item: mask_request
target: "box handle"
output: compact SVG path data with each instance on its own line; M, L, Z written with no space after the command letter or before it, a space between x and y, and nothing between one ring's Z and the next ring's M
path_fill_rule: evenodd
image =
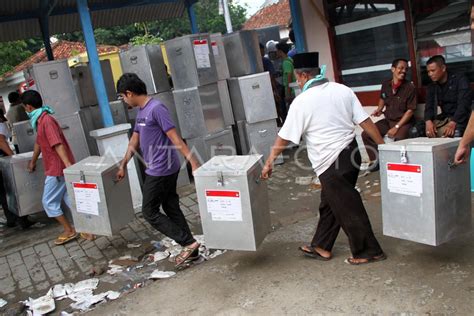
M49 73L51 79L54 80L58 78L58 72L55 70L51 70Z
M66 125L62 125L61 128L62 130L66 130L70 128L70 126Z
M260 85L257 83L255 83L252 85L252 89L255 89L253 90L258 89L260 88Z
M130 62L133 64L137 64L138 60L137 62L138 57L136 56L131 56L130 58Z
M180 48L176 48L175 51L176 55L182 55L182 48L178 47Z
M222 171L219 171L217 177L218 177L217 181L217 185L220 186L224 186L224 176Z
M30 136L34 135L34 131L32 128L27 130L27 135Z
M457 166L458 165L454 163L454 158L451 158L448 162L448 170L452 170L456 168Z
M263 129L265 130L261 130L257 132L259 133L261 137L266 137L268 132L268 131L267 129Z

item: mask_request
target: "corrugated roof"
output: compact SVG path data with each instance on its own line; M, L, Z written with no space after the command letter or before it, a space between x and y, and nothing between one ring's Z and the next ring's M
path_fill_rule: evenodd
M152 0L140 1L88 0L89 5L91 12L92 21L94 28L115 26L148 21L176 18L182 16L186 10L185 2L197 3L197 0ZM41 36L41 33L38 18L40 10L40 0L2 0L0 8L0 41L9 41L29 38ZM58 0L49 18L50 35L82 30L81 26L79 16L76 12L76 0Z
M290 9L289 0L280 0L278 3L265 7L258 11L245 22L242 29L254 29L267 27L272 26L287 26L291 18L291 13Z
M55 60L66 59L82 53L86 51L86 47L84 43L80 42L60 41L52 44L53 53ZM29 67L34 64L48 61L48 59L44 48L43 48L18 65L11 71L3 75L0 81L4 78L6 78ZM98 45L97 50L99 55L106 53L117 52L120 50L118 46L102 45Z

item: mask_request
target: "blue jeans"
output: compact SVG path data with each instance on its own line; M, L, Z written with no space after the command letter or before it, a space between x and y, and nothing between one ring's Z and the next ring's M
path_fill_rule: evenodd
M42 200L43 207L49 217L58 217L64 214L61 208L62 199L70 209L71 207L71 202L68 194L65 181L64 176L59 177L47 176L45 182L43 195Z

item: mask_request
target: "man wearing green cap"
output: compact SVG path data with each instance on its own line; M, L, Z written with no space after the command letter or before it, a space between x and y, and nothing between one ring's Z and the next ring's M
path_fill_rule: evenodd
M386 257L375 237L368 217L360 196L355 187L358 177L361 158L355 138L355 126L360 125L376 144L383 144L383 140L378 130L351 89L341 84L330 82L324 78L325 66L318 68L318 53L303 53L295 55L294 60L295 73L298 84L303 91L293 102L284 125L280 131L262 172L262 178L267 179L271 174L274 161L290 142L299 143L302 136L307 144L308 156L316 173L322 183L321 202L319 207L320 218L316 232L310 245L299 247L306 256L328 262L332 257L332 249L341 227L348 237L352 256L345 261L354 266L384 260Z

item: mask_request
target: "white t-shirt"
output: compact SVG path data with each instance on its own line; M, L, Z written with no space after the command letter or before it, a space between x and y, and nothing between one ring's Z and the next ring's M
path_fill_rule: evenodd
M9 129L6 123L2 122L0 122L0 135L4 135L7 140L11 137L11 134Z
M308 156L312 164L313 169L318 176L325 172L337 159L342 150L348 146L353 140L355 136L355 127L370 117L364 110L358 99L352 90L346 86L334 82L330 82L310 88L305 92L296 97L292 103L285 122L279 133L279 137L297 144L300 142L301 137L304 137L307 145Z

